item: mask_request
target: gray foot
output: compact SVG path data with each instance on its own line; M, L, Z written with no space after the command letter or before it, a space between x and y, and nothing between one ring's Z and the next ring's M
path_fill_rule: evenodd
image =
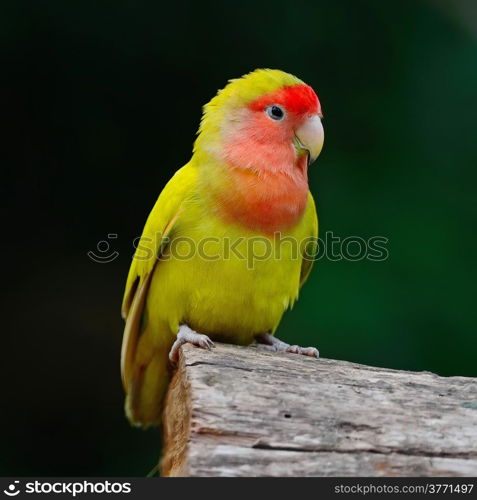
M287 352L304 355L311 357L318 358L319 356L319 352L316 348L312 347L301 347L297 345L290 345L284 342L268 333L256 335L256 339L259 347L272 351L277 352Z
M182 345L186 343L190 343L198 347L204 348L209 350L215 346L208 336L198 333L191 329L186 325L180 325L176 340L173 345L169 353L169 358L171 362L176 363L178 359L179 353L179 349Z

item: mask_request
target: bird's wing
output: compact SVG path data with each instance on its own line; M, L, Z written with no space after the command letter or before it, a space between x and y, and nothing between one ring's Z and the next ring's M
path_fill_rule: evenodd
M309 192L307 210L305 215L307 226L307 244L304 249L304 254L302 258L302 263L300 277L300 288L307 279L311 271L318 248L318 219L314 200L312 195Z
M162 191L151 212L146 222L129 271L122 306L122 316L126 321L121 350L121 373L124 387L127 389L139 335L142 316L149 286L155 265L167 245L172 232L180 217L184 201L189 197L195 186L195 171L191 166L187 165L177 171Z

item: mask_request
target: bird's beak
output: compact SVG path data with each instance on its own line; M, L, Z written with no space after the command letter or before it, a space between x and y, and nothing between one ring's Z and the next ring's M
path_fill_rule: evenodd
M315 161L322 149L324 140L324 132L320 117L315 114L310 117L299 127L295 130L295 147L299 150L306 151L309 156L309 164Z

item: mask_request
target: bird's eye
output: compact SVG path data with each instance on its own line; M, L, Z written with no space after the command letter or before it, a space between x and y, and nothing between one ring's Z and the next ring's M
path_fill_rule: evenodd
M276 121L280 121L284 119L285 115L285 111L284 110L281 106L276 105L272 105L268 107L265 109L266 113L269 117L270 118Z

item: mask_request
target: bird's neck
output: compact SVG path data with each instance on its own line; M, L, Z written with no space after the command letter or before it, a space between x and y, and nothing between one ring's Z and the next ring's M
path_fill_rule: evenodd
M206 162L200 161L201 181L206 194L217 214L228 222L238 224L252 231L270 235L274 233L286 230L296 225L301 218L305 210L308 197L307 160L306 156L294 157L292 165L277 161L274 168L260 169L248 164L247 168L235 165L226 164L210 157ZM274 161L269 157L269 161Z

